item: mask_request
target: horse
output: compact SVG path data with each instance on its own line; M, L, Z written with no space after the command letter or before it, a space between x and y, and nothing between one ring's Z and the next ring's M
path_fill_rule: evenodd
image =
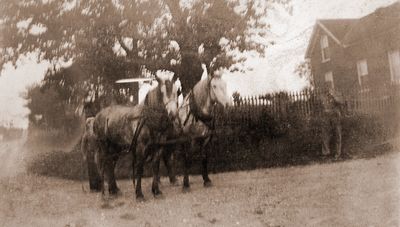
M191 166L191 161L193 152L200 152L202 159L202 173L203 183L205 187L210 187L212 183L208 175L208 152L205 148L209 148L209 144L211 139L215 121L215 107L218 105L224 108L230 105L230 100L227 94L226 87L226 82L222 79L221 75L218 71L213 75L207 74L206 79L200 80L186 96L178 111L178 119L182 129L182 133L184 137L188 138L188 142L184 143L181 148L184 163L183 164L184 168L183 189L184 191L188 191L190 187L188 172Z
M135 187L136 198L140 200L144 198L141 187L141 179L143 175L143 169L145 163L149 158L152 162L153 177L152 192L155 197L162 194L159 188L158 181L159 163L163 147L162 142L166 140L166 135L180 129L174 125L178 110L177 87L174 83L176 78L168 79L163 79L157 78L158 83L157 87L149 92L146 96L144 102L133 107L121 106L111 106L102 110L96 115L93 125L94 134L96 135L99 148L99 154L98 167L101 177L101 189L104 195L104 174L108 179L108 190L111 195L118 194L119 190L117 186L114 174L115 165L122 151L127 150L132 153L132 163L133 183ZM136 173L135 172L135 163L137 164ZM135 183L135 174L137 178Z

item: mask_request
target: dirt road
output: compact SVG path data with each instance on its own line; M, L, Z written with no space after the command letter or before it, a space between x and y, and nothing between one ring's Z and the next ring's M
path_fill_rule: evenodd
M400 153L393 152L370 159L362 159L302 166L235 172L210 175L215 185L211 188L203 188L200 175L191 178L192 185L191 192L183 194L180 187L169 186L166 178L162 178L165 199L154 199L150 192L150 179L145 179L143 187L146 199L142 204L134 201L132 183L126 179L118 181L123 194L115 199L103 199L99 194L84 192L82 188L82 182L31 175L18 171L12 171L13 165L6 166L4 160L8 163L19 159L18 155L6 154L2 146L1 160L0 197L0 226L400 226ZM88 188L85 181L84 186Z

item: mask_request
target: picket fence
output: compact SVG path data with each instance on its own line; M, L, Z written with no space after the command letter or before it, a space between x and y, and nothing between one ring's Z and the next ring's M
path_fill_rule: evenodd
M272 117L275 119L280 119L294 116L307 119L313 117L318 117L322 112L322 107L319 98L322 92L314 89L307 89L297 92L279 92L279 93L256 96L240 97L234 97L233 102L233 106L229 107L223 112L218 112L218 120L219 124L256 124L268 117ZM400 107L400 90L398 86L393 86L389 88L384 88L372 91L367 90L361 91L352 96L342 97L343 107L343 111L347 114L382 115L390 111L398 111Z

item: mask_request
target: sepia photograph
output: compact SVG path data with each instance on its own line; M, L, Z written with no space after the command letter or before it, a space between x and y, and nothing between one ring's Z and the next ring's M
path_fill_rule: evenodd
M0 0L0 227L28 226L95 227L132 226L155 227L241 226L256 227L340 226L400 227L400 0L55 0Z

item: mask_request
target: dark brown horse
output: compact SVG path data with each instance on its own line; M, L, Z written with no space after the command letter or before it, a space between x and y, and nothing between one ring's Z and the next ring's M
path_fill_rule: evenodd
M101 186L104 193L104 177L107 177L108 183L108 189L110 194L117 194L119 190L117 186L114 174L115 165L122 151L131 149L133 157L132 167L133 169L133 176L137 176L136 189L136 199L143 199L143 195L141 187L141 179L143 175L144 164L148 160L152 161L153 178L152 191L155 196L162 194L159 188L157 179L159 170L159 164L163 148L160 144L166 140L166 135L172 134L175 130L174 123L177 116L177 88L174 83L174 79L171 80L167 79L164 80L158 79L158 86L147 94L144 102L134 107L112 106L105 108L96 115L93 125L94 134L97 138L99 149L99 158L98 162L99 170L102 179ZM135 175L135 166L137 166L136 171Z

